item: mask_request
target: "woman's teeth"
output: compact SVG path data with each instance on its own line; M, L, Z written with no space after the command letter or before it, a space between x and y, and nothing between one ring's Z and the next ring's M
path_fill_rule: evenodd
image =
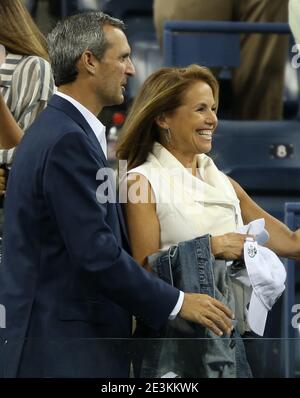
M200 135L211 137L212 135L212 131L210 130L201 130L196 132Z

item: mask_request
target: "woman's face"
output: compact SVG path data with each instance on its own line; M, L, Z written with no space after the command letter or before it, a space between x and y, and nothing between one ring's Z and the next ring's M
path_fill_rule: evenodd
M216 105L211 87L203 81L199 81L192 84L183 97L182 105L174 110L175 111L165 117L165 121L171 132L171 137L170 146L180 153L187 155L193 155L210 152L212 145L212 135L217 125Z

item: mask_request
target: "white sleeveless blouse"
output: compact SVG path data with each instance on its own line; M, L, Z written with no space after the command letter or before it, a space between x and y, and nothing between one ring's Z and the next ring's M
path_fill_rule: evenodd
M198 177L194 177L170 152L159 143L155 143L152 151L144 164L129 171L128 174L136 173L141 174L149 181L155 195L156 203L156 210L160 225L160 250L165 250L174 244L206 234L214 236L236 231L237 227L243 225L239 200L232 185L227 176L218 169L211 158L204 154L197 156ZM242 335L246 330L250 330L246 320L245 305L249 300L248 293L240 282L233 280L232 285L235 297L235 315L238 322L238 330Z
M152 151L144 164L129 171L129 173L135 173L142 174L150 183L156 198L156 210L160 225L160 249L164 250L169 248L172 244L191 239L205 234L218 235L236 231L237 226L242 225L241 212L238 199L234 189L228 178L222 172L218 170L211 158L204 154L198 155L197 163L199 178L194 176L165 148L160 143L155 143Z

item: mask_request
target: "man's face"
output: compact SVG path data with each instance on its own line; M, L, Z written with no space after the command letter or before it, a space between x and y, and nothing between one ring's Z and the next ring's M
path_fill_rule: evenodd
M122 30L119 29L110 25L105 25L103 29L110 45L106 51L102 59L97 64L97 72L96 76L98 84L97 84L97 94L102 105L103 106L107 106L121 104L124 100L124 93L128 77L134 75L135 70L130 58L130 47L126 37Z

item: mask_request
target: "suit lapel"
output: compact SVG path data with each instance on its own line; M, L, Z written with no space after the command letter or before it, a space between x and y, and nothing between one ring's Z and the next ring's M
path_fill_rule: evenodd
M48 106L52 106L59 110L64 112L70 117L84 130L87 135L92 141L96 147L99 154L105 166L105 167L109 167L107 160L103 152L101 145L97 139L95 134L90 126L84 117L78 109L71 103L65 99L57 95L53 95L48 105Z
M110 168L101 146L95 134L92 129L78 109L71 103L63 98L54 94L53 96L47 106L52 106L59 110L64 112L70 117L85 131L88 136L92 141L97 148L97 150L105 167ZM116 207L117 214L123 235L125 239L125 243L129 246L129 242L125 223L121 207L117 200Z

